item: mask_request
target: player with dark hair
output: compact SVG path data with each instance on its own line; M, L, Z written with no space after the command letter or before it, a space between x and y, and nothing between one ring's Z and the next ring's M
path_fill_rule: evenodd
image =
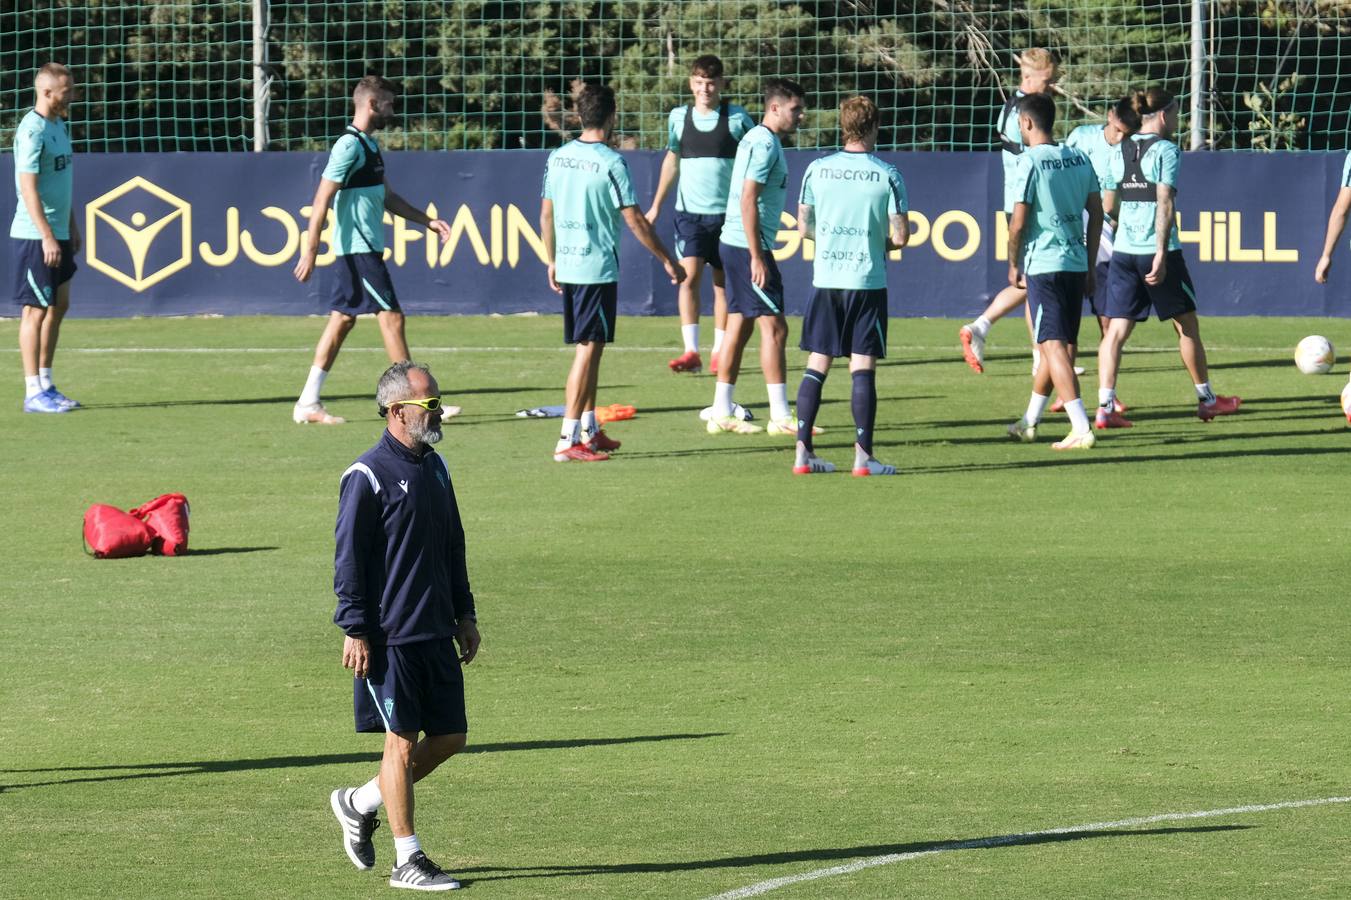
M796 132L804 111L804 92L800 84L779 77L764 82L765 109L761 124L751 129L737 146L719 249L725 268L729 292L727 337L720 356L714 400L706 425L708 433L757 433L764 429L734 415L734 394L744 349L758 321L761 336L760 359L769 398L771 434L796 435L798 429L787 401L785 348L788 331L785 315L783 283L773 255L787 188L788 167L779 136Z
M1034 339L1041 355L1041 363L1033 377L1033 391L1025 415L1008 427L1009 436L1025 442L1033 442L1053 384L1071 420L1071 434L1051 447L1056 450L1092 449L1096 440L1081 398L1069 348L1077 343L1083 300L1094 291L1094 273L1090 262L1096 255L1103 219L1098 181L1089 158L1077 149L1055 144L1052 138L1056 110L1054 100L1047 94L1030 94L1020 99L1017 108L1023 147L1014 171L1015 205L1009 228L1009 285L1025 289L1034 323ZM1082 218L1088 216L1086 240Z
M407 361L409 352L405 336L405 320L383 259L385 236L383 216L386 211L435 231L443 242L450 238L450 224L421 212L387 186L384 161L373 132L394 122L394 85L383 77L368 74L358 82L353 92L354 116L334 145L315 194L302 253L293 273L299 282L307 282L315 270L321 237L331 204L334 210L331 246L335 256L335 278L329 319L318 343L306 384L293 410L293 421L302 424L340 425L346 420L330 414L322 405L321 390L343 344L361 314L375 313L390 362ZM445 415L454 415L460 409L447 407Z
M722 264L718 251L719 234L725 218L726 200L738 142L755 124L744 108L721 99L726 80L720 58L703 54L692 63L689 86L695 102L672 109L667 122L668 151L663 160L658 185L646 218L654 224L667 195L675 185L675 251L687 276L677 291L684 352L668 364L675 372L698 372L703 368L699 348L700 284L705 262L712 268L715 330L710 362L714 372L725 332L727 313Z
M581 136L549 154L542 190L540 226L548 260L547 278L550 288L563 296L564 341L576 347L567 383L562 431L552 457L557 461L605 461L621 444L600 430L595 411L601 358L606 345L614 341L619 269L619 225L622 218L637 239L663 264L673 284L680 284L686 273L661 243L648 220L638 211L628 167L622 156L607 145L616 121L616 101L612 88L588 83L577 95L576 108L582 129Z
M1117 222L1106 302L1108 325L1099 349L1099 406L1095 420L1095 428L1131 427L1131 423L1114 410L1115 391L1122 350L1136 323L1148 319L1151 306L1160 320L1171 320L1178 336L1181 358L1192 379L1198 400L1197 415L1203 422L1238 411L1241 401L1237 396L1216 396L1210 384L1205 349L1200 337L1195 293L1181 250L1174 213L1174 204L1182 151L1170 140L1178 121L1178 106L1170 93L1158 87L1147 90L1140 131L1120 144L1121 153L1113 155L1110 185L1104 185L1104 207Z
M1020 54L1020 87L1006 99L996 120L995 131L1001 147L1004 187L1004 213L1011 216L1015 200L1012 191L1012 182L1016 160L1022 148L1016 105L1020 98L1029 94L1048 92L1057 80L1059 60L1055 54L1044 48L1031 48ZM1027 293L1019 288L1007 286L1000 290L979 317L959 330L959 337L966 362L976 372L983 372L984 345L990 328L994 322L1025 303Z
M904 181L895 167L873 156L880 125L880 111L870 98L856 95L842 103L840 114L843 150L810 163L802 180L797 226L802 237L814 239L813 293L804 316L800 348L810 353L797 397L797 445L793 471L796 475L834 472L834 465L814 454L813 433L823 389L833 359L848 357L852 384L851 405L855 427L854 476L896 475L895 466L879 462L873 455L873 435L877 404L875 372L877 360L885 357L888 329L888 301L886 285L887 252L904 247L909 239L908 200Z
M20 122L14 133L13 148L17 202L10 232L15 302L20 306L19 343L25 382L24 413L63 413L79 408L80 404L59 392L52 381L52 368L61 325L70 303L70 284L77 267L74 259L81 247L81 235L73 213L73 149L64 120L75 94L73 78L68 67L49 61L35 74L35 105Z
M442 399L436 381L425 366L402 361L387 369L377 384L376 400L387 427L379 442L348 467L341 477L335 537L334 589L338 599L333 621L344 633L342 664L354 672L353 696L356 731L385 733L383 755L378 775L360 787L336 789L329 803L342 829L342 848L355 867L368 870L376 864L372 834L378 825L377 812L383 804L396 851L390 886L428 891L453 890L460 884L423 853L414 826L414 785L465 747L467 732L462 666L472 662L481 644L465 555L465 535L448 466L432 447L442 439Z

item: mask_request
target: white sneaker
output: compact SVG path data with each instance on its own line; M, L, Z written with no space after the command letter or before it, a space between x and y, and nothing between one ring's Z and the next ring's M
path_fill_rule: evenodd
M1093 430L1083 432L1072 432L1060 441L1054 442L1051 446L1053 450L1061 451L1076 450L1090 450L1096 445L1096 437Z
M1077 376L1082 376L1086 373L1086 369L1082 366L1077 366L1077 365L1073 367L1074 374Z
M869 457L862 466L856 465L851 473L856 477L883 476L893 476L898 474L895 465L884 464L873 458Z
M310 424L339 425L345 423L345 419L328 413L321 403L303 404L297 402L293 409L293 421L299 424Z
M773 435L789 435L796 436L797 432L797 422L791 415L777 419L771 420L766 429L767 433ZM812 435L821 435L825 430L820 427L813 424L812 431Z
M1007 431L1010 438L1016 440L1026 443L1032 443L1036 437L1036 425L1028 424L1024 417L1009 425Z
M709 434L730 433L745 435L759 433L765 430L761 427L740 419L734 415L719 418L711 417L707 420L706 430Z
M798 475L813 474L826 474L835 472L836 468L833 464L811 453L800 452L796 459L792 474Z

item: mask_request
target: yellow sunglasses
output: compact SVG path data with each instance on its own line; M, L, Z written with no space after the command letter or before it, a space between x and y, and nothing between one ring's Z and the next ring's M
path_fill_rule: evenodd
M391 406L405 404L418 406L430 412L439 410L442 406L442 402L440 397L431 397L422 399L411 399L395 401Z

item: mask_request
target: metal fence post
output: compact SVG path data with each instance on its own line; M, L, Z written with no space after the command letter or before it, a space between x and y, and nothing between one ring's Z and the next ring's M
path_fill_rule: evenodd
M268 117L269 107L269 94L271 78L268 69L267 35L268 27L268 11L267 0L252 0L252 28L253 140L254 152L262 152L267 149L269 141Z
M1200 150L1206 147L1205 113L1207 104L1207 60L1205 36L1206 12L1206 0L1192 0L1191 11L1191 38L1190 63L1191 69L1190 150Z

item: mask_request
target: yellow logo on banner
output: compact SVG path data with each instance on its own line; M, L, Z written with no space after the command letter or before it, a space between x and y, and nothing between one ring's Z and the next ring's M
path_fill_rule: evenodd
M95 199L86 207L86 260L94 268L135 291L141 292L191 264L191 204L138 175ZM126 246L133 271L129 274L99 256L100 237L106 249L108 239L115 235ZM136 209L126 221L105 211L105 207L134 192L142 192L138 206L153 209L156 217L152 220L143 209ZM168 235L161 243L171 242L178 250L173 259L148 274L145 270L151 248L162 234ZM167 213L149 198L156 198L171 209Z

